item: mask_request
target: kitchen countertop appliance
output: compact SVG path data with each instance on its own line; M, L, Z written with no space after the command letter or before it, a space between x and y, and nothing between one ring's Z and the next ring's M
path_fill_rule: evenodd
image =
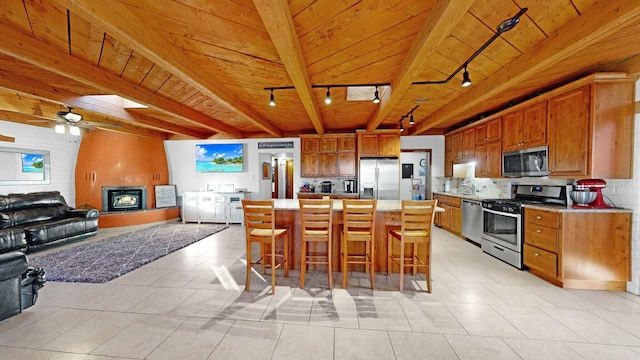
M344 183L344 192L347 193L354 193L355 191L355 180L345 180Z
M366 158L360 160L359 173L359 197L363 199L398 200L400 195L400 167L398 158Z
M513 199L486 199L482 201L483 215L483 228L481 242L481 247L483 251L519 269L524 269L522 252L524 236L523 205L530 204L537 204L556 205L566 207L567 203L566 186L540 185L517 185Z
M572 207L577 208L612 208L604 200L602 193L602 189L606 187L606 181L601 179L582 179L576 181L574 185L574 191L572 191L570 195L574 203L573 203ZM585 196L587 192L592 192L596 193L595 199L591 196Z
M463 199L461 212L462 214L462 235L469 240L480 245L483 231L483 214L481 201Z
M331 193L332 191L332 182L328 181L325 181L321 182L321 192L324 193Z

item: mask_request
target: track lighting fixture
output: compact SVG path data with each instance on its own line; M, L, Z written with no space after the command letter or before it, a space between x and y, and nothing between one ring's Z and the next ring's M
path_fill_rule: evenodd
M410 116L409 124L412 125L416 124L415 123L413 115L413 111L411 111Z
M273 106L272 107L276 106L276 103L274 97L274 89L271 89L270 96L269 106Z
M403 122L404 116L403 116L400 121L400 129L399 127L400 132L403 132L404 131Z
M427 81L413 82L412 85L439 84L444 84L449 82L453 78L462 70L464 69L462 86L465 87L472 85L466 68L470 62L489 46L494 41L504 33L514 28L519 22L521 17L529 8L522 8L515 16L500 23L496 28L496 33L486 42L448 77L447 79L439 81Z
M414 117L413 116L413 112L421 105L415 105L411 110L401 117L400 122L400 131L404 131L403 122L403 121L405 118L409 118L409 125L414 125L415 123Z
M381 101L379 97L378 85L377 87L376 85L376 88L374 96L373 103L376 104L380 103Z
M467 70L467 66L465 64L464 69L463 78L461 86L463 87L467 87L471 85L472 83L470 79L469 74Z
M376 83L374 84L333 84L315 85L311 85L312 88L327 88L326 95L324 101L327 104L331 104L332 100L330 93L330 88L349 88L364 87L371 88L375 87L375 91L373 99L372 98L373 103L377 104L381 102L379 95L379 86L390 86L390 83ZM270 91L269 106L276 106L275 98L274 93L275 90L286 90L295 89L295 86L284 86L280 87L265 87L264 90Z
M330 91L330 87L327 87L327 90L326 95L324 100L325 104L331 104L332 101Z

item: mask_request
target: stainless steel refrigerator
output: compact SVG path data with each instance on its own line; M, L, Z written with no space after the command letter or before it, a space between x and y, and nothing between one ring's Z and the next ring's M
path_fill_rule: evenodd
M399 200L400 193L400 168L398 159L380 158L372 158L368 159L361 159L359 169L359 193L361 199Z

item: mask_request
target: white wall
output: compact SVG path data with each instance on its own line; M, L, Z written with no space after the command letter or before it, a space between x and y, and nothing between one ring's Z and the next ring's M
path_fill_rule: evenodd
M53 129L10 122L0 120L0 134L16 138L14 143L0 141L0 147L24 148L50 151L51 184L35 185L0 185L0 194L20 193L57 190L64 196L69 206L75 207L75 166L81 137L64 134L56 134Z
M271 160L271 153L278 157L283 153L292 153L294 163L294 190L300 186L300 138L283 138L281 139L260 139L196 140L168 140L164 142L169 170L169 182L176 185L178 193L186 191L195 191L206 190L208 186L213 189L220 184L234 184L236 188L244 188L251 193L251 199L264 198L267 181L262 179L262 162ZM195 150L196 144L206 144L209 143L245 143L244 156L245 168L243 172L233 173L196 173L195 168ZM258 149L258 142L271 142L269 141L279 142L292 141L294 145L294 149ZM269 189L267 198L272 197Z

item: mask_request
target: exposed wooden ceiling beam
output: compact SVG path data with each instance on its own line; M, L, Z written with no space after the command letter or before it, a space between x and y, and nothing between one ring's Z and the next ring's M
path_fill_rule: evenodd
M368 121L367 130L372 131L378 127L408 90L418 74L425 65L429 56L436 51L443 39L448 36L464 16L474 1L470 0L458 0L454 1L437 1L429 13L400 69L391 84L391 91L382 93L380 106Z
M318 104L315 98L311 92L312 84L309 76L293 21L290 12L287 0L254 0L254 3L269 34L274 44L298 94L315 129L318 134L324 134L325 130Z
M101 101L94 97L84 96L45 84L36 80L25 77L13 72L7 72L0 69L0 89L4 89L8 91L12 91L61 105L71 106L75 108L87 110L105 116L97 121L111 123L110 119L118 120L112 123L121 125L120 120L129 123L139 123L154 130L169 132L175 134L179 134L202 139L208 138L211 134L202 133L191 129L147 116L130 112L118 106L105 101ZM131 129L126 129L128 134Z
M410 130L410 135L418 135L449 120L486 100L505 92L512 87L567 58L597 41L605 37L630 20L640 15L640 2L636 0L621 0L613 2L601 2L594 5L587 11L558 30L507 65L477 85L468 90L420 122Z
M281 137L283 132L263 116L247 105L231 91L222 86L220 81L216 81L215 75L202 70L185 52L177 48L158 33L147 26L137 16L127 9L127 4L115 4L115 0L107 2L88 0L56 0L71 11L88 21L98 24L109 33L153 62L172 73L221 105L247 119L272 135ZM113 10L117 5L117 11Z
M0 113L4 119L29 125L38 125L46 127L52 127L58 120L55 114L59 109L59 105L34 98L20 95L12 92L0 91L0 108L3 109ZM95 117L88 121L89 126L106 130L116 131L141 136L163 139L167 138L166 131L159 131L124 123L116 123L111 121L107 118L102 116L94 117L93 114L88 114L87 118ZM118 125L117 130L108 126L108 125ZM99 123L92 124L93 120ZM99 124L106 124L104 126Z
M230 126L174 101L156 94L106 71L89 64L51 46L36 40L4 25L0 25L0 49L0 53L11 56L44 69L94 87L101 89L107 94L115 94L150 107L156 108L171 115L207 128L217 132L222 132L236 138L243 138L242 132Z

